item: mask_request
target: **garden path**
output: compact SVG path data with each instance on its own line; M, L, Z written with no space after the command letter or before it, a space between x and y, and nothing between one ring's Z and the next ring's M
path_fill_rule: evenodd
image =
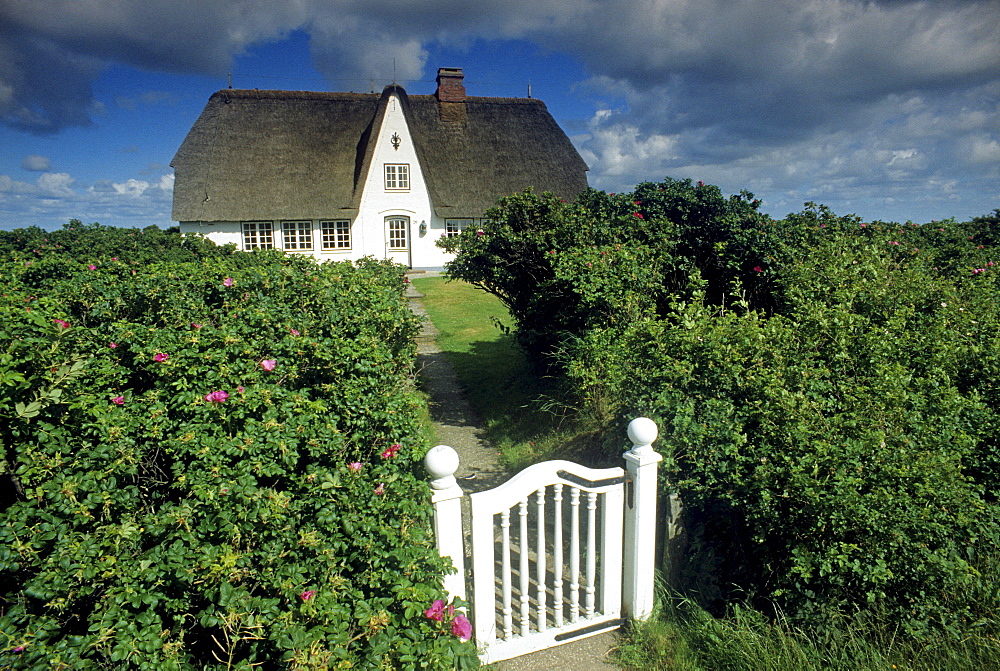
M423 322L417 341L417 364L423 386L429 397L430 412L439 440L458 451L460 466L456 476L466 494L485 490L503 483L511 474L500 465L497 452L483 440L481 423L466 398L455 372L436 343L437 330L431 322L421 301L422 295L408 283L407 294L411 309ZM611 652L617 644L617 635L614 631L602 634L488 666L495 671L611 671L617 668L611 661ZM429 271L419 276L432 276L439 273ZM468 530L471 526L466 519L463 526ZM465 566L471 566L471 560L467 557ZM468 514L468 498L465 505Z

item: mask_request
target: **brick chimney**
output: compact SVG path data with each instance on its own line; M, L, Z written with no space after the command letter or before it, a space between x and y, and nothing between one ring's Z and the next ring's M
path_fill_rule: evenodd
M436 81L438 86L435 94L439 102L445 102L464 103L466 98L466 91L463 83L464 75L461 68L443 68L439 68Z

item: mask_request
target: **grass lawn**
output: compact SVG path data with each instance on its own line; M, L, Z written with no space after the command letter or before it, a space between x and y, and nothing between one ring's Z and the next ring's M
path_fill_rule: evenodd
M542 409L545 405L560 405L552 402L558 395L548 382L536 374L510 335L504 333L500 326L511 327L512 321L505 307L492 295L461 281L448 281L445 277L413 278L413 286L424 295L423 304L440 334L437 340L439 346L456 371L471 404L483 421L486 438L500 453L506 465L515 470L536 462L554 458L572 458L591 466L597 457L593 446L595 431L578 423Z

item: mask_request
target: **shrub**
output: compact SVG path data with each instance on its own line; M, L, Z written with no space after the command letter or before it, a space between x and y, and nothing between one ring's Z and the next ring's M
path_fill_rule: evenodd
M324 264L271 252L147 266L110 261L93 269L77 261L7 264L8 291L0 304L0 389L2 462L6 479L17 489L0 514L0 583L5 586L0 614L0 664L20 669L38 666L171 668L251 666L305 668L449 668L476 665L475 649L422 615L441 596L444 565L434 549L426 484L419 465L423 452L411 379L415 321L402 299L402 269L389 263Z
M997 517L1000 342L996 216L926 226L862 221L813 204L779 222L760 215L749 193L725 199L715 187L667 179L619 196L590 191L571 204L528 193L502 200L487 226L441 243L458 254L449 272L496 294L511 308L521 344L551 358L580 403L608 417L652 416L661 424L661 445L673 453L664 468L663 490L681 492L687 506L693 568L689 586L716 606L738 594L776 604L799 624L822 627L861 610L920 639L996 628L989 586L981 584L980 569L1000 555ZM609 427L616 452L622 427Z
M589 328L625 323L667 311L670 295L686 290L692 272L704 278L706 299L716 304L726 301L733 284L739 282L751 301L767 301L768 219L757 212L758 203L749 192L725 198L717 187L684 180L667 180L639 185L632 193L615 195L591 190L582 194L576 203L566 203L548 194L536 195L530 191L502 199L479 230L467 229L458 237L441 239L440 246L459 255L447 265L449 274L496 294L512 313L520 343L537 358L556 352L566 339L584 334Z
M231 256L235 251L235 245L217 246L207 239L192 235L182 236L178 227L163 229L151 225L143 229L114 227L97 224L86 224L74 219L55 232L35 227L0 232L0 260L35 262L44 259L73 260L101 265L115 259L134 265L169 262L176 263L212 257Z
M661 443L675 452L665 475L683 494L691 513L693 550L714 563L714 584L701 584L704 596L731 597L731 588L776 602L795 619L815 625L857 610L875 609L913 636L928 636L943 630L956 635L992 620L992 605L962 598L979 578L978 566L997 552L995 400L1000 328L995 276L981 275L958 280L937 274L913 249L896 251L897 231L852 236L832 230L778 272L784 296L783 314L767 317L756 311L721 311L698 300L676 303L670 319L638 323L612 342L595 331L582 345L577 361L603 361L601 372L618 377L609 383L629 414L652 412L661 424Z

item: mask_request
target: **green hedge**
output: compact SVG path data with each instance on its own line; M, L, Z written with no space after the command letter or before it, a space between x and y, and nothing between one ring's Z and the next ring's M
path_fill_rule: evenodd
M441 240L440 246L459 255L446 266L451 274L499 296L515 321L517 338L530 354L542 359L591 328L622 324L666 312L671 295L685 291L691 274L696 271L706 281L703 294L712 303L725 303L732 284L739 281L753 301L770 301L767 276L752 270L767 265L766 258L771 252L768 218L758 212L759 202L748 192L726 198L715 186L670 179L660 183L643 183L629 194L609 194L590 189L572 203L530 191L502 199L479 230L467 229L462 235Z
M422 612L444 595L430 524L429 493L420 464L424 451L411 379L416 323L402 297L402 268L385 262L323 264L276 253L253 253L168 264L133 264L128 257L57 258L10 262L3 270L7 288L0 303L0 433L6 495L0 520L0 664L6 667L139 668L448 668L476 665L475 650Z
M685 588L704 602L719 608L747 597L767 613L777 607L801 624L824 627L864 610L888 627L920 639L996 632L998 542L1000 363L1000 215L917 226L840 217L816 204L781 221L759 215L749 193L724 199L715 187L668 179L618 196L589 192L572 205L529 193L503 200L481 232L468 231L444 244L458 252L451 274L494 292L511 306L523 344L540 344L578 403L608 421L611 450L619 451L622 423L637 415L650 415L660 424L660 449L669 455L663 469L663 493L679 491L684 501L690 543Z
M176 263L214 257L231 256L235 253L235 245L218 246L204 238L189 235L182 236L178 227L164 229L151 225L143 229L108 226L95 223L86 224L74 219L58 230L50 231L35 227L0 232L0 260L32 262L42 259L61 259L69 261L95 263L109 261L113 258L122 259L133 265L170 262Z

